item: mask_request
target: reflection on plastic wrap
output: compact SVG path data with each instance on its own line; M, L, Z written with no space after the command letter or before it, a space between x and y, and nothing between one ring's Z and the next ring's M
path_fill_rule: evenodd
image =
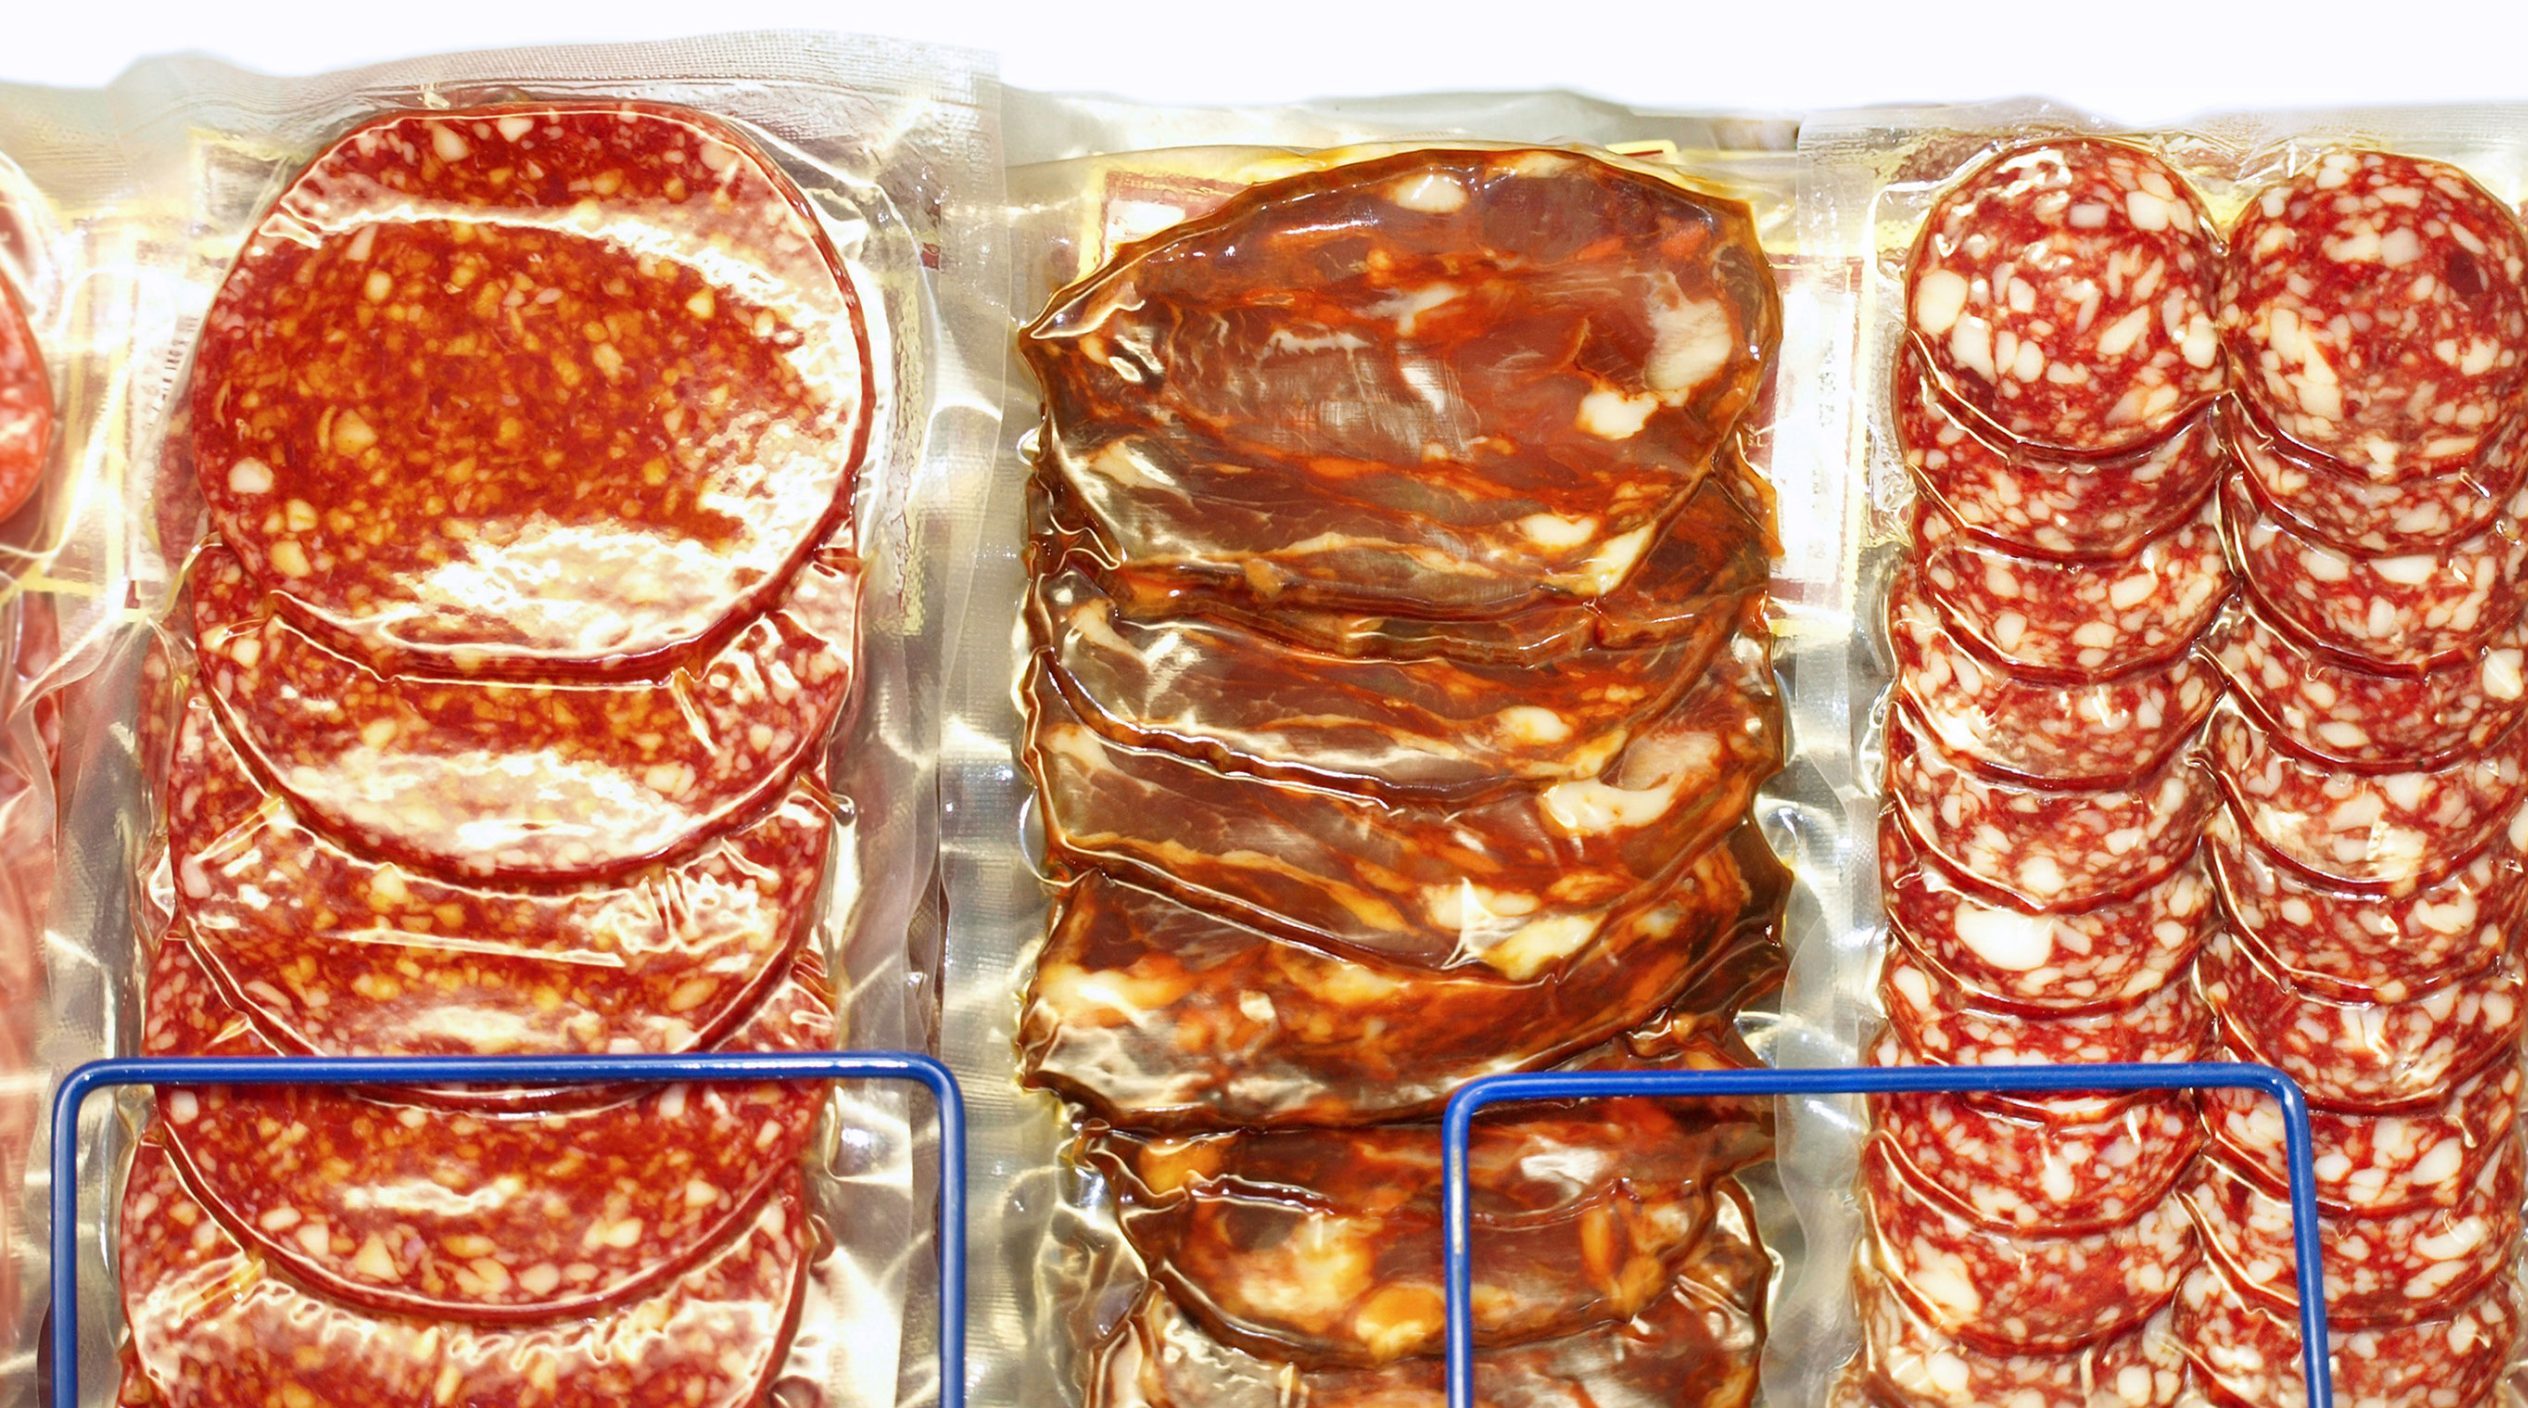
M1734 1019L1774 988L1785 879L1750 817L1785 748L1765 597L1769 494L1745 462L1742 417L1762 395L1778 338L1778 302L1749 209L1653 168L1574 151L1473 147L1331 153L1134 244L1058 295L1021 341L1045 395L1034 451L1022 745L1056 893L1017 1036L1027 1077L1086 1106L1072 1157L1112 1195L1121 1238L1148 1275L1065 1292L1119 1298L1080 1371L1091 1404L1429 1402L1441 1390L1437 1129L1423 1121L1467 1078L1572 1060L1589 1066L1752 1061ZM1765 1110L1639 1106L1531 1114L1490 1145L1485 1186L1499 1266L1484 1327L1499 1401L1749 1403L1771 1270L1737 1174L1771 1155Z

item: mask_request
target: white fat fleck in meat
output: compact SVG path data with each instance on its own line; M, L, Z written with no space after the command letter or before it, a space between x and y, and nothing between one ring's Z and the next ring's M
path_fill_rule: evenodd
M1443 215L1457 212L1466 205L1469 197L1465 188L1453 177L1442 173L1426 171L1392 182L1387 189L1388 199L1401 208L1423 214Z
M1646 394L1628 394L1612 387L1602 385L1583 395L1575 423L1585 433L1605 440L1625 440L1638 435L1648 421L1664 404L1658 396Z
M2054 958L2054 921L2003 908L1964 903L1958 910L1954 932L1977 956L1998 970L2025 973L2041 967Z
M1643 372L1648 389L1670 404L1682 404L1732 361L1734 339L1729 313L1720 303L1688 299L1671 283L1656 294L1647 307L1654 342Z
M1935 268L1922 274L1917 282L1913 312L1914 327L1924 336L1938 338L1949 331L1964 310L1969 296L1969 283L1963 276L1951 270Z

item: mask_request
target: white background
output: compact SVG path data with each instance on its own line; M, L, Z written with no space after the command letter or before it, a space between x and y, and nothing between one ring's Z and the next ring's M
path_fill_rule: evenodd
M2528 4L2520 0L2274 0L2264 5L2208 0L2027 0L1999 6L1952 0L1645 0L1535 0L1523 5L1317 0L1186 0L1154 5L1045 0L363 0L258 5L248 0L0 0L0 79L75 86L100 84L142 54L198 48L268 72L302 72L451 49L542 41L650 38L728 29L794 26L893 33L996 50L1009 83L1177 102L1242 102L1433 90L1571 88L1647 107L1788 112L1899 101L2043 95L2137 123L2163 122L2208 109L2528 97Z

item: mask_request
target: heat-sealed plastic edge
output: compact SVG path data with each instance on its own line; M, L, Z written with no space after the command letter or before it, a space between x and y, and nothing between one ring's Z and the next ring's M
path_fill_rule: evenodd
M89 219L116 242L88 283L125 288L122 304L87 315L108 407L64 420L113 443L77 465L77 517L48 561L79 616L79 686L67 711L59 844L78 860L52 886L42 966L25 988L42 1010L42 1045L30 1068L8 1073L35 1097L77 1063L136 1047L142 916L167 882L153 875L153 817L135 750L143 657L174 599L184 563L160 536L162 452L203 314L248 231L291 174L351 123L384 111L510 100L629 99L689 107L735 124L805 195L863 305L879 404L852 502L852 549L863 565L857 681L825 760L837 805L832 854L815 929L840 1001L847 1047L924 1050L937 1046L942 905L936 857L940 617L974 534L948 490L993 446L1004 330L998 93L988 60L963 50L820 33L759 33L669 42L496 51L426 58L310 78L270 78L195 56L144 62L99 94L11 94L7 122L85 122L66 150L116 167L54 203L70 229ZM812 1157L811 1204L827 1238L776 1391L836 1405L929 1402L935 1395L936 1264L928 1231L937 1157L920 1099L885 1088L845 1088L834 1097ZM92 1401L110 1401L118 1304L110 1271L116 1188L141 1105L100 1103L83 1128L83 1377ZM5 1343L13 1352L1 1403L37 1383L29 1345L44 1310L40 1188L28 1190L26 1242L12 1245Z
M1381 151L1421 145L1543 145L1616 150L1672 169L1688 182L1749 202L1781 288L1784 324L1770 417L1747 422L1768 452L1783 552L1774 569L1774 666L1785 680L1832 671L1806 691L1826 698L1844 671L1850 623L1834 611L1849 508L1837 480L1813 477L1830 460L1806 444L1828 363L1808 262L1795 249L1790 123L1772 119L1644 113L1563 94L1440 96L1258 110L1152 108L1112 99L1009 92L1005 112L1013 163L1009 182L1013 312L1023 324L1053 291L1100 266L1117 243L1156 231L1254 181ZM952 928L946 980L946 1055L972 1101L976 1179L974 1321L978 1342L1034 1345L1036 1356L978 1356L975 1402L994 1406L1079 1401L1087 1353L1128 1311L1146 1278L1117 1226L1112 1194L1096 1175L1060 1156L1071 1126L1059 1101L1012 1079L1016 1019L1048 913L1029 778L1018 760L1022 721L1014 689L1029 648L1023 616L1026 464L1021 443L1038 421L1038 388L1013 367L998 456L958 496L981 509L982 536L953 630L942 766L943 834ZM1755 811L1774 850L1798 872L1788 922L1794 932L1842 912L1836 852L1847 825L1832 779L1850 768L1813 751L1841 735L1794 718L1788 767L1763 792ZM1761 1175L1753 1186L1769 1252L1798 1262L1797 1225ZM1780 1036L1769 1011L1741 1022L1752 1045L1770 1058Z
M1784 1064L1857 1064L1884 1014L1874 986L1886 935L1875 856L1891 666L1881 623L1893 570L1907 554L1912 491L1893 442L1891 377L1903 340L1903 285L1907 258L1934 198L1985 154L2048 136L2098 136L2132 142L2164 156L2194 182L2223 231L2257 185L2300 168L2325 147L2364 145L2456 163L2514 209L2528 185L2528 109L2505 105L2218 113L2166 129L2136 130L2042 100L1831 111L1804 118L1800 133L1799 248L1822 271L1814 315L1838 345L1824 359L1835 388L1812 404L1819 477L1842 483L1850 556L1837 609L1850 626L1848 674L1818 698L1823 676L1791 680L1793 719L1841 717L1846 813L1837 862L1847 906L1829 922L1795 929L1780 1050ZM1781 1173L1809 1252L1782 1284L1768 1353L1766 1395L1774 1403L1820 1403L1861 1344L1851 1275L1864 1215L1855 1189L1869 1117L1856 1099L1786 1101L1781 1139Z

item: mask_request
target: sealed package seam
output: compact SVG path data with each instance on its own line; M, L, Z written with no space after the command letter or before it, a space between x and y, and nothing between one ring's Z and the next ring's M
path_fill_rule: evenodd
M39 1080L109 1051L262 1057L909 1048L936 1042L941 908L936 864L937 618L970 534L942 491L991 447L1000 373L997 96L987 70L965 53L822 35L750 35L676 43L462 55L306 80L265 79L195 59L143 65L104 95L133 193L119 214L137 311L119 315L131 433L87 529L77 594L116 607L83 652L60 831L87 864L53 888ZM933 1395L936 1288L928 1111L889 1090L801 1087L178 1091L93 1114L84 1133L83 1383L123 1402L367 1401L896 1403Z

